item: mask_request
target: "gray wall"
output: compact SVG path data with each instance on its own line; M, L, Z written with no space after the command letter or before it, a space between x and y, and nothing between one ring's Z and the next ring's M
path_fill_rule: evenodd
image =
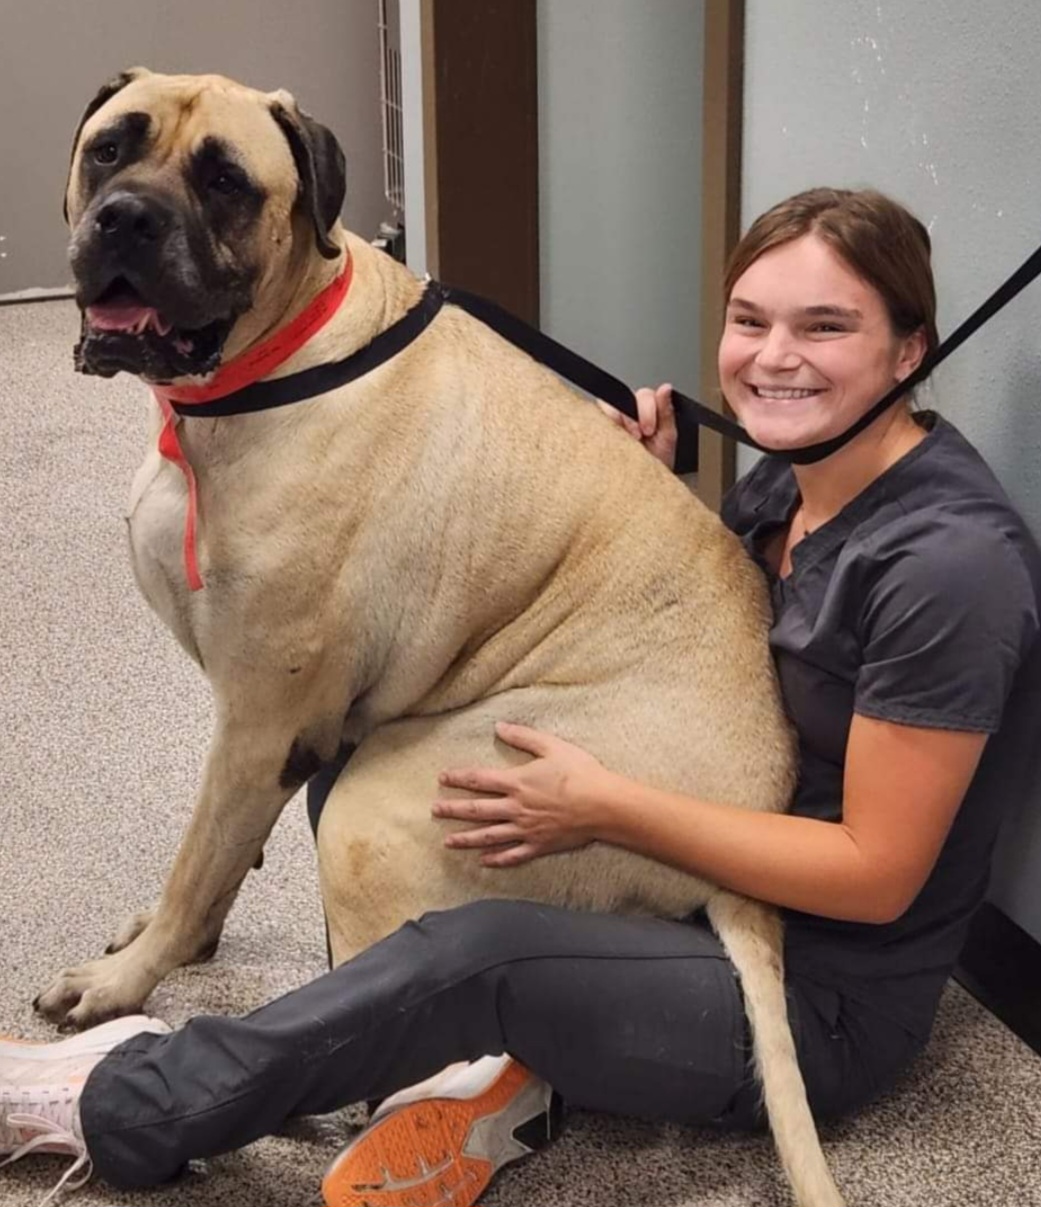
M83 110L102 83L130 65L172 72L218 72L265 90L287 87L304 107L336 132L348 158L348 196L344 213L348 225L370 238L389 209L383 201L377 0L296 0L290 5L272 0L108 0L98 4L75 0L0 0L0 248L0 295L64 286L68 281L61 207L71 139Z
M700 207L702 2L695 0L538 0L541 315L543 329L635 386L670 379L694 392L698 373L698 337Z
M878 187L908 204L930 227L939 294L941 335L951 330L1036 248L1041 235L1041 80L1036 69L1041 47L1041 7L1036 0L1006 0L983 6L975 0L951 0L940 6L905 0L847 0L827 6L816 0L748 0L743 211L745 223L771 204L800 189L820 184ZM1035 284L952 358L937 374L929 402L953 420L980 449L1038 535L1041 529L1041 284ZM1041 940L1041 784L1006 829L992 890L992 898L1025 928Z
M399 0L399 20L401 44L402 151L404 162L404 194L407 219L406 265L420 277L433 270L428 264L426 218L425 143L423 109L422 48L422 25L420 0Z

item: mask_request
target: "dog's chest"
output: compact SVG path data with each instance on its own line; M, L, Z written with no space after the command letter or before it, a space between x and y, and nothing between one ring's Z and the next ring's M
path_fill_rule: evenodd
M128 525L132 564L139 587L149 604L193 657L198 660L198 650L191 623L190 596L185 572L184 549L187 491L180 471L161 457L157 451L151 451L134 477L128 508Z

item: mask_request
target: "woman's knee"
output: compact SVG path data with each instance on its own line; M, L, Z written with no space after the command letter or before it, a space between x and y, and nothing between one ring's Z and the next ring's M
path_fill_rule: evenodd
M484 899L445 910L427 912L403 928L440 950L446 948L465 954L469 962L481 966L491 963L503 963L519 956L529 955L538 943L538 932L548 933L548 929L539 923L538 913L547 909L527 901Z

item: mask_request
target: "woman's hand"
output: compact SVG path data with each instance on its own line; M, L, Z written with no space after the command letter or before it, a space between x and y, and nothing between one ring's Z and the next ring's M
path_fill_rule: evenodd
M670 469L674 468L677 442L677 432L670 384L662 384L655 389L641 388L635 391L639 420L634 420L608 404L598 400L597 405L605 415L640 443L654 456Z
M431 808L434 818L472 822L471 828L450 833L445 840L446 847L484 851L479 861L485 866L502 868L516 866L544 855L585 846L596 838L597 806L607 792L612 776L594 757L578 747L544 732L514 724L498 723L495 734L506 744L534 755L533 760L512 768L473 767L446 771L439 776L440 785L466 789L482 795L467 799L438 799Z

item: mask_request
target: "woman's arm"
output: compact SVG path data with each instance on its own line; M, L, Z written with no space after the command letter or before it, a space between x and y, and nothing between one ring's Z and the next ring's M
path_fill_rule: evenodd
M597 840L638 852L746 895L778 905L837 919L883 923L899 917L913 901L929 874L983 752L986 734L911 727L854 715L847 748L842 821L838 824L784 814L763 814L655 789L609 772L587 753L547 734L517 726L499 726L500 738L537 756L529 763L510 769L473 768L444 773L441 783L499 796L435 802L434 816L468 821L474 827L448 835L446 846L484 850L483 863L505 868L551 852L573 848Z

